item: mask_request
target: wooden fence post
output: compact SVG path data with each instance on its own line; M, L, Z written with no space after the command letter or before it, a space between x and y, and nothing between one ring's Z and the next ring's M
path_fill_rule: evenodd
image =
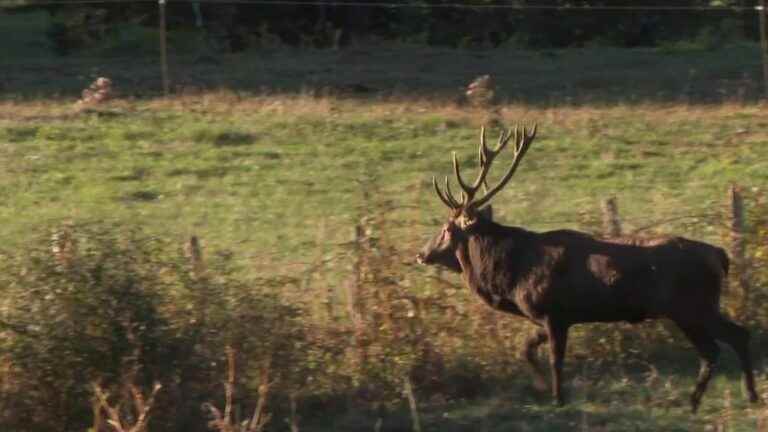
M745 224L743 199L740 188L734 184L729 189L730 216L731 220L730 232L731 240L731 255L733 262L733 269L738 276L739 292L739 314L746 312L750 289L748 269L748 263L745 254L745 243L744 236Z
M404 392L408 400L412 419L412 427L413 432L422 432L419 413L414 391L410 379L407 375L404 380Z
M191 235L185 247L185 251L190 263L191 273L194 279L200 279L205 277L206 273L205 260L204 262L203 254L199 239L196 235Z
M299 425L299 420L300 418L297 413L297 394L292 392L289 399L290 405L290 410L289 423L291 432L300 432Z
M603 208L603 227L604 235L608 237L619 237L622 233L620 220L619 218L617 201L615 197L610 197L603 201L602 210Z
M351 278L346 282L348 312L353 325L352 341L356 351L356 359L358 371L363 371L367 362L367 352L365 340L366 336L366 327L365 322L366 316L366 298L363 287L364 283L364 250L365 232L362 220L354 229L353 245L354 249L354 259Z

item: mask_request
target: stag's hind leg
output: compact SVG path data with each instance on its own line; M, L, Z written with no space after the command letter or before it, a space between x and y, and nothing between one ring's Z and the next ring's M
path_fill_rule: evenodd
M547 332L543 329L538 328L533 334L531 334L525 342L523 350L523 355L525 359L531 367L534 381L534 387L541 392L547 389L547 385L544 373L536 357L538 347L548 340Z
M549 344L550 351L549 356L552 381L552 393L555 404L559 406L564 405L564 398L562 392L562 372L563 368L568 336L568 325L560 323L548 318L545 323Z
M719 321L713 326L712 331L713 336L718 340L727 344L733 349L738 356L743 373L743 382L748 394L750 402L756 402L760 399L755 389L755 385L751 358L749 350L749 331L745 328L721 316Z
M714 339L706 328L681 326L681 328L686 336L692 343L698 352L700 359L700 369L695 387L690 399L692 410L695 414L699 406L701 398L706 389L719 355L719 348Z

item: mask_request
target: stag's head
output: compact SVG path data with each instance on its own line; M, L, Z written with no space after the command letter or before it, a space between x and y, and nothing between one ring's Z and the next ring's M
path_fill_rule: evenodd
M497 144L493 150L487 148L485 129L481 128L478 156L479 162L479 172L473 184L467 184L461 175L459 163L455 151L453 155L453 168L457 183L462 190L458 199L453 194L448 177L445 177L444 188L441 188L434 176L433 185L438 198L450 209L449 219L442 227L440 232L428 242L417 256L417 262L424 264L439 264L457 272L462 271L456 256L456 250L467 238L469 234L484 224L492 221L491 199L509 182L536 135L536 126L530 129L516 127L510 131L502 131ZM497 184L489 190L487 186L486 178L493 161L511 140L514 144L513 162L508 170ZM481 197L475 196L482 186L484 193Z

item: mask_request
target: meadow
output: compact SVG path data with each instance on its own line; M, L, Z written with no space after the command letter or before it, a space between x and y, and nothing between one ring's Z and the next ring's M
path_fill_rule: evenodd
M419 48L395 60L393 50L293 53L266 51L257 58L223 58L215 68L226 80L181 86L171 98L137 92L155 81L121 80L122 66L104 61L96 73L112 76L119 91L114 101L83 109L74 106L75 94L88 79L67 75L93 59L62 60L61 95L45 98L47 86L60 85L18 69L6 80L16 89L0 98L0 222L0 252L8 263L21 262L57 230L70 226L140 227L144 235L180 249L192 234L201 239L207 257L231 264L233 276L300 309L300 325L312 337L342 353L328 354L303 370L317 379L301 394L299 423L304 430L410 430L411 416L400 378L412 374L424 431L680 430L755 430L766 425L766 408L748 406L742 397L734 355L726 351L698 416L690 416L686 402L697 368L696 356L676 331L663 323L582 327L574 333L566 365L568 405L558 409L534 390L516 350L531 327L517 320L486 310L452 275L414 265L415 252L440 225L447 214L431 188L431 177L451 175L450 154L456 150L465 168L474 167L479 127L485 123L493 136L505 125L538 123L539 135L512 183L493 201L498 220L536 230L571 228L601 233L603 199L617 197L624 233L676 233L728 246L728 188L736 183L746 194L754 302L740 318L754 330L760 392L767 393L765 364L767 315L758 302L764 295L765 188L768 183L768 135L764 104L756 102L754 46L739 46L721 51L695 50L674 55L668 50L618 51L600 48L578 52L531 53L430 50L432 72L403 66L426 52ZM460 102L460 84L487 70L483 64L496 65L500 102L488 109ZM22 299L23 270L4 275L6 291L3 320L28 310L8 299ZM168 301L160 309L169 323L189 312L174 309L173 302L186 296L156 292ZM275 398L274 430L285 428L286 398ZM3 402L23 387L6 375ZM354 347L364 347L370 367L361 369ZM214 383L199 392L207 399L222 398ZM241 385L253 393L260 383L251 373ZM441 66L457 62L473 66L448 73ZM565 75L574 86L554 85ZM731 291L724 302L729 308L737 295ZM328 329L345 330L337 338Z
M431 177L451 175L450 154L456 150L465 166L473 167L480 126L489 115L483 110L445 106L429 101L364 101L302 96L257 96L245 98L223 91L199 96L152 101L118 102L98 109L76 112L65 103L7 102L2 105L3 200L11 203L0 212L8 246L17 245L41 223L81 218L138 222L154 233L178 236L199 235L215 249L231 248L244 262L270 260L286 264L307 262L319 249L350 240L356 220L369 212L405 222L392 227L404 250L422 242L445 213L431 188ZM501 125L538 123L541 133L514 183L499 196L496 211L502 221L539 230L558 228L599 229L601 200L616 195L626 230L671 231L716 241L721 235L728 188L733 182L758 193L768 175L762 106L754 105L685 106L654 104L640 106L536 108L518 104L500 107ZM293 271L282 265L275 265L270 271ZM489 126L489 135L502 129Z

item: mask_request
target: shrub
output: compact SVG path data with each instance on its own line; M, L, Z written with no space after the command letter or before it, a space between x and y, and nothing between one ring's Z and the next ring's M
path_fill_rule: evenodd
M212 396L220 379L220 361L227 346L234 346L243 357L243 376L239 386L256 396L258 381L253 379L267 368L287 394L305 378L298 370L305 348L299 308L238 278L225 260L207 263L204 273L171 243L145 234L140 229L116 227L103 224L69 225L37 238L26 250L6 254L0 284L5 301L0 316L3 359L7 371L2 378L8 383L0 394L0 430L54 430L64 422L67 430L85 430L93 415L91 405L93 382L108 389L123 386L128 381L146 389L158 382L164 386L151 422L161 429L204 430L206 422L200 405Z

